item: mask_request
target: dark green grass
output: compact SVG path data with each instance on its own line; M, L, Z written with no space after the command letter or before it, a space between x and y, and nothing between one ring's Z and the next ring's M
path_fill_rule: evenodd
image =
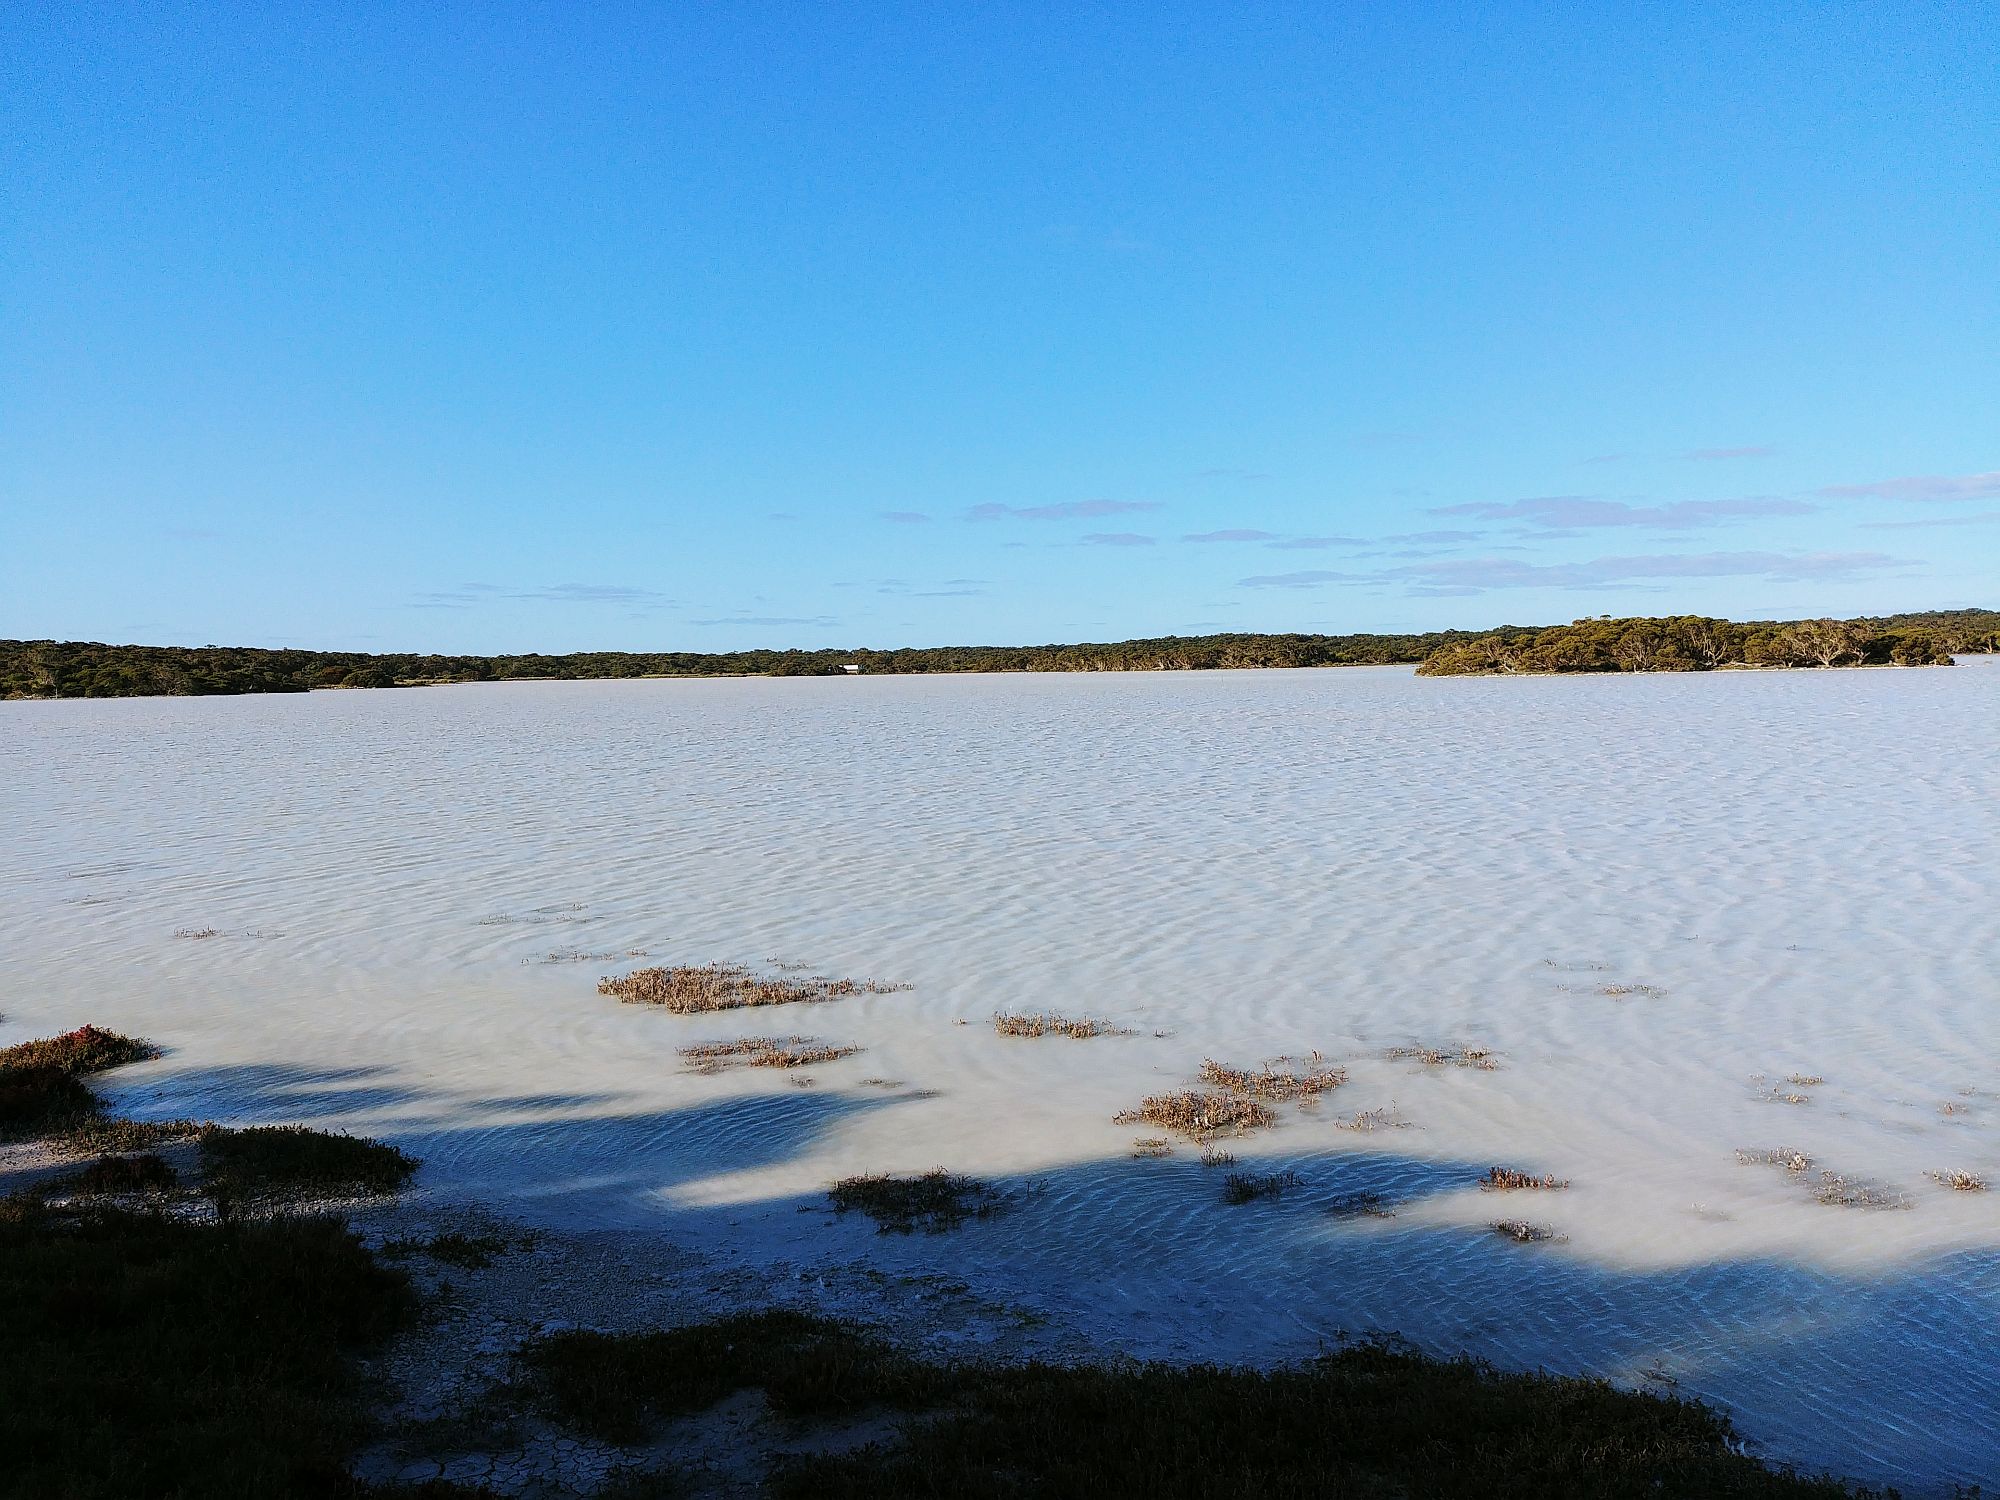
M85 1126L95 1118L102 1106L90 1089L75 1076L53 1064L9 1067L0 1071L0 1141L32 1138Z
M642 1442L663 1420L704 1409L737 1389L761 1388L781 1415L824 1418L882 1408L915 1414L899 1445L787 1462L774 1473L770 1492L787 1500L1071 1496L1102 1500L1205 1500L1212 1496L1319 1497L1792 1497L1825 1500L1854 1493L1839 1484L1773 1472L1731 1451L1727 1419L1692 1401L1622 1392L1594 1380L1503 1374L1470 1360L1436 1361L1388 1344L1361 1344L1282 1371L1162 1366L951 1366L908 1357L859 1326L782 1310L642 1335L560 1334L525 1349L532 1398L561 1422L613 1442ZM654 1488L634 1481L625 1494L671 1494L676 1480L663 1474Z
M0 1050L0 1142L87 1131L101 1121L102 1104L81 1078L124 1064L160 1056L159 1048L148 1042L87 1025L66 1034L22 1043Z
M956 1228L971 1219L991 1217L1006 1206L1001 1194L980 1181L939 1168L909 1178L890 1175L858 1176L839 1180L827 1192L836 1213L862 1212L875 1221L879 1232L909 1234L920 1228L932 1234Z
M86 1194L122 1194L167 1191L177 1185L178 1175L171 1166L156 1154L147 1153L138 1155L112 1155L95 1161L61 1185Z
M790 1416L827 1416L879 1405L915 1410L948 1401L964 1387L959 1372L909 1360L856 1326L781 1308L680 1328L622 1336L576 1330L532 1341L521 1352L533 1397L550 1415L583 1432L616 1443L642 1442L655 1422L705 1409L739 1388L763 1388L774 1410Z
M19 1198L0 1202L0 1494L11 1500L181 1500L355 1495L345 1461L364 1429L356 1379L345 1353L391 1332L411 1314L415 1300L402 1274L377 1265L345 1226L322 1218L205 1225L138 1213L63 1214Z
M403 1186L419 1164L396 1147L376 1140L313 1130L300 1126L269 1126L234 1129L211 1125L203 1127L199 1136L205 1186L221 1201L392 1193Z

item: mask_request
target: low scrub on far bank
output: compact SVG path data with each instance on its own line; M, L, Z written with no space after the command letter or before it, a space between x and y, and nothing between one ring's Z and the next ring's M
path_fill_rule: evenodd
M1644 672L1698 672L1730 667L1809 668L1874 665L1949 666L1954 652L1991 652L2000 648L2000 615L1967 610L1981 622L1960 622L1946 616L1742 623L1707 617L1583 619L1568 625L1528 629L1504 629L1446 643L1425 658L1416 670L1424 676Z
M595 652L564 655L462 656L411 653L378 655L246 647L165 647L87 642L0 640L0 698L229 694L308 691L317 688L388 688L440 683L706 676L844 676L851 665L870 675L968 672L1129 671L1306 668L1362 664L1420 663L1461 642L1534 636L1535 628L1501 626L1479 631L1344 635L1236 633L1033 646L953 646L892 649L753 650L727 653ZM1852 622L1892 637L1927 632L1947 652L2000 651L2000 611L1965 609L1911 613ZM1789 621L1744 628L1775 629Z

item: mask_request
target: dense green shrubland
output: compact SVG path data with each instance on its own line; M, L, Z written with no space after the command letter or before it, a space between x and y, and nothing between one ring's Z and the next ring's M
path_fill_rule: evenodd
M0 698L218 695L538 679L579 680L649 677L839 675L850 662L869 674L984 672L1193 670L1423 663L1425 672L1691 670L1734 664L1789 666L1841 664L1856 658L1843 644L1831 663L1821 661L1831 625L1857 635L1864 662L1931 661L1946 653L2000 651L2000 612L1965 609L1856 620L1740 623L1691 617L1668 620L1585 620L1572 625L1383 635L1236 634L1034 646L955 646L896 649L757 650L725 653L621 652L479 656L350 653L211 646L195 648L42 641L0 641Z
M1733 667L1797 668L1872 665L1924 666L1949 664L1953 654L2000 651L2000 612L1967 610L1847 620L1819 619L1783 622L1738 622L1699 616L1652 618L1586 618L1568 625L1531 629L1507 627L1443 646L1425 658L1418 671L1425 675L1702 671Z

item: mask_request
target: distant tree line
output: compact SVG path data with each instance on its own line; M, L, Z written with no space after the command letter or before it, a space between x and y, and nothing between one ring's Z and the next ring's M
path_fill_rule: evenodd
M1533 673L1684 672L1746 667L1794 668L1884 665L1907 666L1949 665L1954 654L2000 652L2000 611L1962 610L1843 620L1827 618L1777 622L1738 622L1699 616L1652 618L1586 618L1568 625L1527 629L1507 627L1443 645L1423 659L1418 673L1432 676Z
M192 648L43 641L0 641L0 698L241 694L541 679L572 680L653 677L840 675L849 663L869 674L979 672L1197 670L1420 663L1424 673L1691 670L1737 665L1790 666L1949 661L1949 653L2000 650L2000 611L1956 611L1861 620L1741 624L1695 617L1664 620L1584 620L1571 625L1393 635L1234 634L1020 647L968 646L873 650L591 653L484 656L349 653L211 646Z
M1469 632L1436 632L1419 635L1225 635L1165 638L1114 643L1012 647L974 646L898 649L758 650L722 653L662 652L596 652L561 655L448 656L424 654L369 654L211 646L192 648L42 641L0 641L0 697L104 697L298 692L324 688L366 688L535 679L575 680L656 677L841 675L850 663L870 674L977 672L1180 670L1414 663Z

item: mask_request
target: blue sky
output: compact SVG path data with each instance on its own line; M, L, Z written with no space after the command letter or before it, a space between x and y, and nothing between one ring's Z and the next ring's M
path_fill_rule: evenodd
M1377 630L1695 611L1761 618L2000 602L2000 8L1989 6L304 6L22 4L0 17L0 636L489 651L1050 641L1222 630Z

